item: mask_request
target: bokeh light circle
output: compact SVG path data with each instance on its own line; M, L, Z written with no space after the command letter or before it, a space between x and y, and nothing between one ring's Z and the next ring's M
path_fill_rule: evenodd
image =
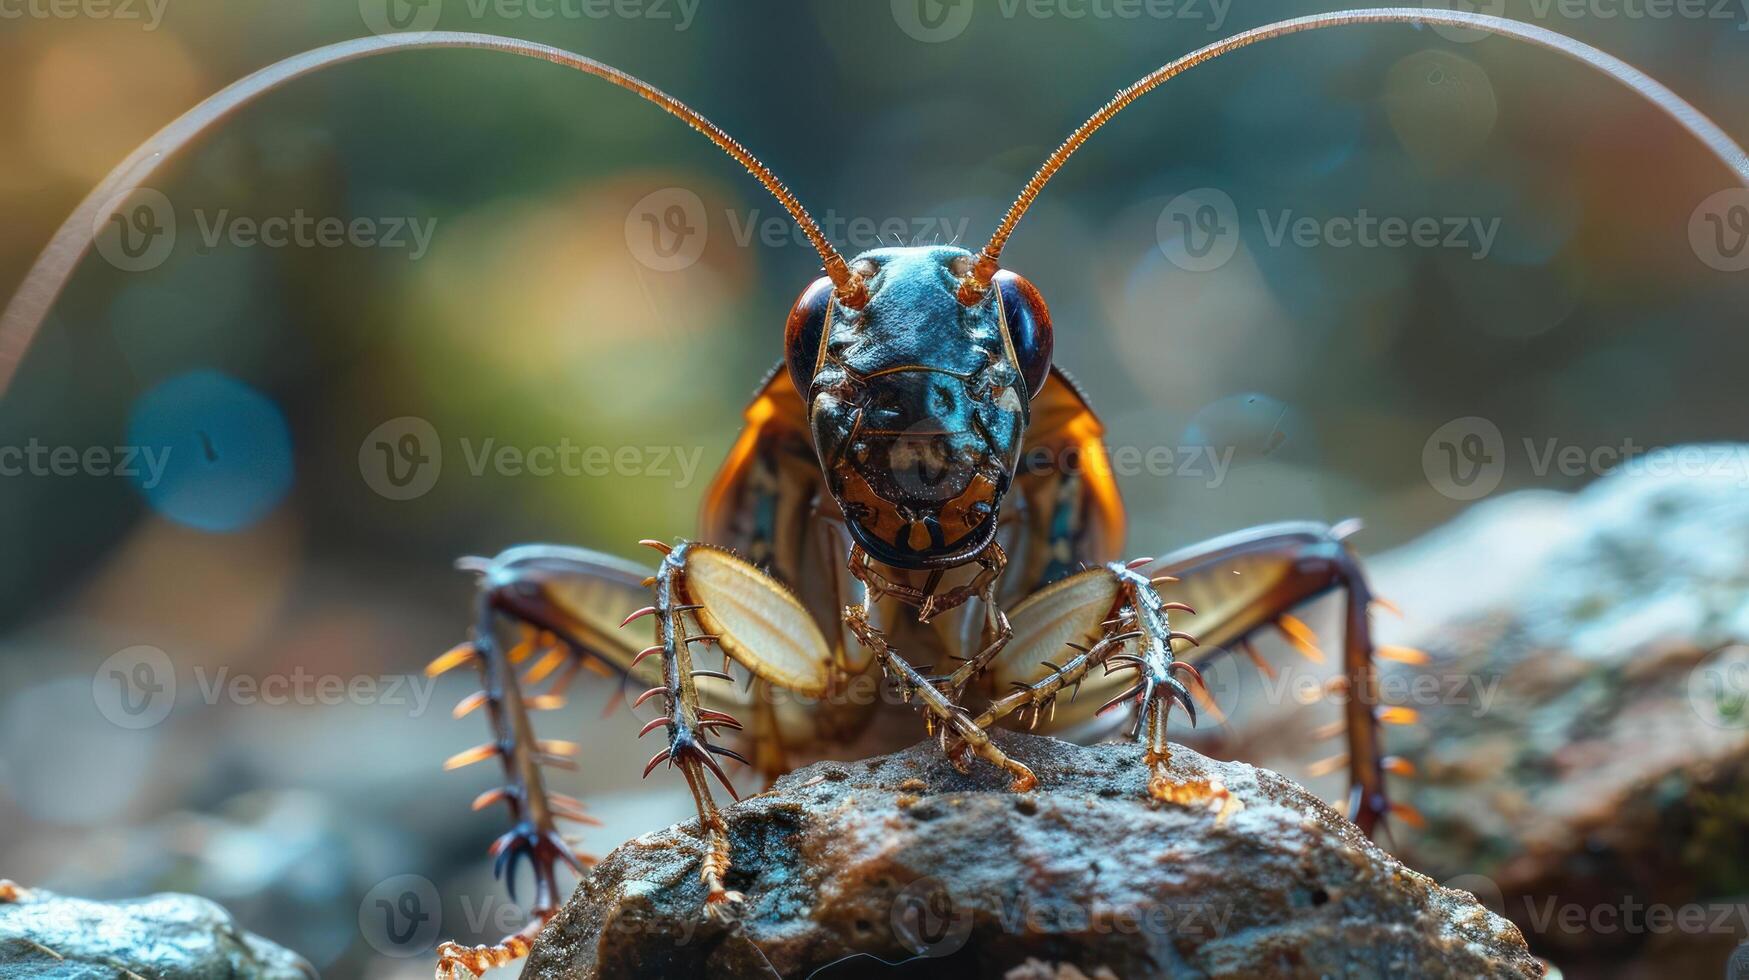
M155 511L178 523L212 532L232 532L253 525L273 509L290 489L294 472L290 434L283 413L271 400L246 384L213 370L199 370L172 378L147 391L135 403L128 423L127 444L139 456L133 480Z

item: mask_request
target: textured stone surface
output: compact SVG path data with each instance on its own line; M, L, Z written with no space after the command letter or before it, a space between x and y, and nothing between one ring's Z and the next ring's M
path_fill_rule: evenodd
M127 980L137 977L153 980L314 980L316 974L299 957L265 940L237 929L225 909L199 897L170 893L123 901L100 902L66 897L35 889L22 892L15 901L0 901L0 975L11 980Z
M1484 909L1467 893L1446 889L1397 863L1321 802L1275 773L1177 750L1173 773L1184 782L1219 780L1244 807L1220 822L1209 810L1148 801L1138 747L1125 743L1086 746L1004 732L1001 745L1034 768L1042 788L1021 797L1005 791L1006 779L984 764L958 774L932 743L857 763L819 763L786 776L769 792L727 808L738 866L729 883L747 894L742 921L731 928L702 920L695 821L633 839L598 864L537 943L523 977L529 980L647 975L802 977L840 960L818 976L1087 977L1542 977L1514 926Z
M1522 494L1479 505L1454 524L1381 560L1375 583L1409 612L1404 639L1434 656L1423 672L1493 693L1488 702L1421 704L1422 725L1391 732L1391 750L1416 762L1421 778L1399 784L1428 819L1427 830L1402 834L1406 863L1475 891L1522 927L1533 948L1572 976L1724 976L1726 961L1749 928L1749 668L1749 455L1749 447L1690 447L1691 459L1735 464L1664 476L1634 466L1575 495Z

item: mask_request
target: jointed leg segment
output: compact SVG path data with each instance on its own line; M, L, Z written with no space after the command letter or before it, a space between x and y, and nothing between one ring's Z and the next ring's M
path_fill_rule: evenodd
M995 585L1006 564L1006 555L993 542L978 559L983 569L971 583L937 595L933 590L936 577L923 589L894 586L875 573L861 547L853 548L848 559L851 572L868 586L863 604L844 607L844 621L862 646L875 654L888 678L898 685L905 700L915 699L930 734L938 733L945 748L953 740L949 755L958 760L966 749L1011 774L1011 789L1016 792L1031 791L1038 783L1030 768L1003 753L988 736L983 727L959 706L967 685L980 676L1011 639L1014 630L995 600ZM873 602L888 594L918 608L921 622L978 596L984 605L988 643L949 675L928 677L889 646L883 633L870 622Z
M1361 566L1345 541L1360 525L1351 521L1333 526L1298 524L1259 527L1182 551L1147 567L1148 574L1179 576L1184 582L1173 590L1198 610L1188 626L1201 638L1205 648L1186 660L1201 666L1228 648L1249 651L1249 637L1273 624L1308 658L1322 659L1310 631L1290 611L1336 589L1343 594L1343 640L1341 670L1332 687L1344 696L1342 729L1347 738L1346 766L1350 780L1349 817L1369 835L1391 814L1412 822L1419 818L1410 806L1389 801L1384 775L1398 767L1382 751L1381 725L1413 721L1414 711L1382 704L1378 691L1375 656L1418 661L1417 651L1374 647L1370 626L1370 607L1375 602Z
M1027 766L1003 753L988 736L984 729L938 686L890 647L881 633L868 622L866 607L850 606L845 609L846 621L859 641L875 654L888 678L897 683L907 701L914 698L924 715L927 728L933 734L938 728L945 743L950 732L980 757L1012 774L1011 791L1027 792L1037 786L1037 778Z
M1015 644L996 665L997 680L1016 690L992 704L976 721L984 727L1011 713L1031 711L1034 726L1047 708L1055 721L1058 695L1087 681L1111 690L1116 686L1088 675L1092 667L1103 664L1107 674L1134 673L1101 711L1133 699L1138 709L1131 735L1144 743L1153 796L1176 799L1185 795L1167 779L1166 714L1175 700L1196 720L1192 694L1206 698L1196 671L1227 649L1242 650L1267 670L1248 642L1254 633L1274 624L1309 657L1322 658L1309 631L1289 611L1337 588L1346 594L1342 673L1332 684L1346 694L1342 730L1347 732L1348 752L1337 761L1348 768L1351 782L1350 817L1369 833L1390 813L1414 821L1414 811L1387 799L1384 775L1402 768L1381 753L1380 724L1413 720L1413 711L1379 704L1374 656L1417 661L1417 652L1372 646L1368 613L1372 597L1358 563L1342 541L1353 527L1294 524L1255 528L1183 550L1170 556L1087 570L1046 587L1014 608ZM1077 649L1075 655L1054 664L1064 642ZM1072 711L1066 725L1087 720L1089 711ZM1162 602L1156 586L1185 602ZM1168 627L1167 615L1197 637ZM1177 680L1182 675L1199 681L1188 689ZM1141 637L1118 640L1125 630Z
M479 670L482 690L457 706L458 717L484 706L494 739L450 758L445 768L455 769L496 756L504 767L505 783L478 796L473 806L477 811L500 801L507 806L513 826L491 845L496 873L514 894L517 865L526 858L534 873L535 889L528 925L495 944L468 947L451 941L440 944L437 977L448 980L461 971L477 975L525 956L533 938L558 909L560 900L556 866L561 860L580 873L584 864L557 830L555 820L560 816L580 822L595 822L581 811L580 802L547 791L541 765L570 766L575 745L536 739L515 665L533 651L543 634L531 625L525 625L523 643L504 651L498 636L499 620L505 610L496 590L486 589L480 595L474 639L434 662L428 671L435 674L462 662L473 662ZM530 672L543 668L538 660Z
M478 973L525 955L534 936L557 909L556 862L583 866L552 826L556 817L587 821L576 801L546 791L539 766L569 763L576 745L536 739L527 715L530 708L558 706L556 692L525 698L522 687L558 671L554 684L561 687L582 665L624 677L656 677L645 660L660 658L659 682L635 699L634 707L661 695L663 712L639 734L665 729L668 745L646 765L645 776L663 762L680 769L697 803L704 846L700 864L707 914L723 915L740 896L724 884L731 865L728 828L712 797L707 772L734 794L718 758L748 761L713 739L720 731L741 729L738 719L708 704L742 704L727 672L694 666L694 644L715 643L725 655L753 673L759 684L815 697L825 693L834 659L818 628L797 599L757 568L724 550L701 544L644 542L665 553L655 575L620 560L582 550L539 546L512 550L493 560L468 563L484 578L474 639L434 662L432 674L472 661L480 668L483 690L461 703L457 715L485 706L494 739L451 759L450 769L496 756L504 762L507 784L480 796L476 808L502 801L510 808L514 826L492 848L501 875L512 880L521 858L533 864L537 886L531 923L496 945L470 948L447 942L440 947L439 979L451 980L458 971ZM645 616L654 616L657 643L640 650L618 630ZM525 641L506 652L500 649L497 633L501 619L522 626ZM519 678L514 668L544 644L554 646ZM725 690L702 698L699 681L724 682ZM625 617L625 610L646 600L653 588L655 602Z
M1169 776L1170 752L1166 725L1172 704L1180 704L1195 722L1196 712L1190 690L1178 679L1181 674L1201 685L1201 677L1193 666L1174 658L1173 641L1196 642L1186 634L1172 631L1167 613L1182 604L1164 602L1149 579L1134 570L1152 560L1144 559L1129 564L1115 563L1087 571L1058 584L1044 604L1054 603L1080 619L1099 639L1091 646L1068 640L1077 653L1061 664L1039 660L1051 672L1034 681L1010 681L1013 692L993 703L976 721L985 728L1013 712L1031 712L1033 727L1048 709L1054 719L1057 702L1065 689L1071 689L1071 700L1094 667L1103 667L1104 676L1127 675L1128 686L1099 709L1099 713L1133 701L1137 710L1130 736L1145 746L1144 761L1150 769L1149 792L1153 798L1181 803L1208 803L1224 816L1235 805L1222 787L1208 784L1185 786L1174 782ZM1024 606L1016 613L1030 622L1032 610Z
M638 656L661 655L664 682L638 696L637 703L660 694L664 700L664 714L645 726L639 737L665 727L669 744L649 761L644 770L645 777L661 763L680 768L694 798L706 844L700 876L706 887L705 914L720 915L743 897L723 883L730 866L728 830L715 803L705 773L710 772L732 796L736 795L716 756L752 764L734 750L710 742L712 732L723 729L740 730L741 724L728 714L701 707L697 684L702 677L722 683L732 680L725 672L694 668L691 644L716 642L721 636L690 627L685 616L704 608L681 600L690 545L683 543L667 552L655 577L656 603L626 618L625 625L645 615L655 616L657 643Z

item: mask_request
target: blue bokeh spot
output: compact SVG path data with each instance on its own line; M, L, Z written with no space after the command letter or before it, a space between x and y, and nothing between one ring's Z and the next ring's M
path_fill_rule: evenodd
M293 481L292 439L283 414L272 401L248 385L216 371L200 370L173 377L140 395L130 415L127 442L142 455L133 480L153 509L181 524L211 532L235 532L258 522L284 498ZM156 468L148 464L155 458L161 462Z

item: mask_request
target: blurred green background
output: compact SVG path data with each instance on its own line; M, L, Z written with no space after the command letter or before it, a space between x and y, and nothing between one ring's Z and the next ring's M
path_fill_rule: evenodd
M447 718L465 677L424 689L418 667L466 634L471 583L450 561L540 539L635 555L637 538L685 535L755 383L777 359L785 310L819 265L764 192L707 142L628 93L549 65L475 51L402 53L325 72L262 100L151 182L175 218L174 244L136 272L95 253L81 266L0 409L0 548L0 876L98 897L170 888L208 895L335 977L428 977L428 944L386 942L361 914L378 882L418 874L443 892L441 933L480 942L518 924L482 858L502 818L466 809L489 775L439 773L442 758L479 740L484 726ZM1004 257L1052 303L1059 363L1086 385L1119 447L1216 446L1232 467L1125 475L1137 555L1270 519L1364 517L1363 552L1405 542L1465 506L1433 473L1431 435L1455 418L1486 418L1509 448L1500 489L1579 486L1596 474L1540 468L1523 440L1590 449L1743 438L1747 278L1690 238L1730 176L1675 126L1624 89L1547 51L1405 27L1372 27L1287 38L1195 70L1132 107L1073 159L1033 208ZM649 79L720 123L780 173L847 252L870 246L869 224L981 242L1035 165L1110 93L1172 57L1233 32L1332 5L1288 0L1178 3L828 2L426 0L439 28L513 34L585 53ZM367 32L378 0L169 0L51 5L20 0L0 22L0 289L10 292L67 212L136 143L207 94L282 56ZM1690 99L1740 138L1749 135L1749 17L1571 16L1527 0L1491 5L1620 54ZM592 852L686 814L679 786L641 787L631 718L601 719L605 687L542 722L547 736L584 739L584 774L561 781L607 821L582 835ZM1170 239L1175 216L1215 192L1228 260L1204 269ZM571 446L627 456L626 464L536 476L479 454ZM1439 243L1343 246L1325 221L1433 219ZM247 228L296 216L347 222L344 242L262 245ZM389 472L407 433L441 449L411 491ZM170 450L157 476L83 456L92 446ZM116 715L114 690L136 676L159 682L148 714ZM1304 243L1278 229L1307 216L1326 229Z

